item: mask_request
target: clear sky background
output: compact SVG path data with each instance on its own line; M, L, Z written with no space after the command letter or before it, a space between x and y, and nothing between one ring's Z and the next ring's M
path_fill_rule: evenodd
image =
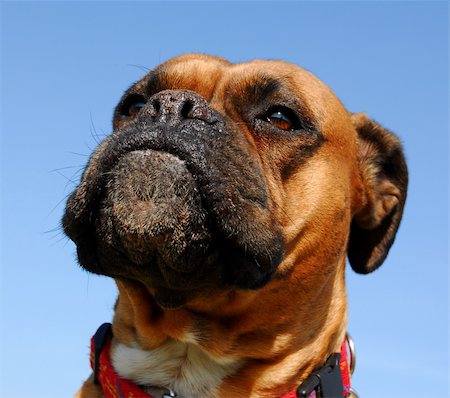
M1 345L0 397L5 398L69 398L89 374L88 349L90 336L102 322L110 320L117 290L111 279L86 274L76 263L74 244L64 237L59 225L66 198L78 180L83 165L98 139L110 133L113 107L125 89L144 74L144 68L151 68L170 57L187 52L204 52L223 56L234 62L257 58L286 60L305 66L329 85L351 111L364 111L398 134L403 140L410 171L410 188L404 217L397 239L384 266L373 274L361 276L347 270L350 311L349 329L358 349L357 369L352 382L362 398L448 397L448 328L448 6L447 2L355 2L255 2L18 2L1 3L1 58L2 68L1 107Z

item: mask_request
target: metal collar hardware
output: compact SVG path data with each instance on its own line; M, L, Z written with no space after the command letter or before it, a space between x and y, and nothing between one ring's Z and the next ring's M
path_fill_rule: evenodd
M178 396L175 391L174 391L171 389L169 389L169 392L162 395L162 398L171 398L178 397Z

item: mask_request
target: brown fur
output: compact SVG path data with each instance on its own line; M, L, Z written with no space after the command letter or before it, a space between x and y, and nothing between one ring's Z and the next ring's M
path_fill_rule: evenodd
M116 278L119 294L113 324L114 338L127 345L136 344L146 351L158 347L169 339L180 340L187 332L195 335L201 348L213 356L246 360L239 370L225 379L219 387L217 397L275 397L292 390L316 368L321 366L331 353L338 351L346 332L347 308L344 277L345 261L348 246L350 262L357 272L367 273L379 266L384 259L393 240L399 223L406 195L407 174L398 139L362 114L351 115L326 86L310 73L294 65L276 61L257 61L234 65L220 58L194 54L172 59L150 73L162 75L157 90L191 90L203 97L213 109L231 121L245 140L245 150L263 175L268 194L268 207L271 216L261 224L259 230L279 228L283 239L284 255L268 283L255 289L221 287L215 282L209 287L186 296L182 305L167 309L155 299L155 288L149 283L121 276ZM271 101L282 102L289 96L301 111L306 123L316 126L322 137L320 141L308 134L291 136L258 132L241 109L250 108L248 88L269 77L283 86ZM98 156L94 155L77 192L68 205L68 213L81 214L80 203L86 203L86 190ZM99 388L87 380L77 396L81 398L102 397ZM114 127L117 131L132 122L116 113ZM146 76L130 90L145 94L147 81ZM65 226L68 233L74 235L66 217ZM258 212L253 217L260 220Z

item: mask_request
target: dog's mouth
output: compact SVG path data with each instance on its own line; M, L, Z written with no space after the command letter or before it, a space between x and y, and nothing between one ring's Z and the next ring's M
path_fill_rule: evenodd
M176 271L188 273L194 271L195 265L187 258L196 254L204 254L211 236L207 226L207 215L202 205L200 196L194 178L188 170L184 161L171 154L152 150L138 150L125 154L110 172L106 188L105 196L102 201L98 215L97 234L109 241L134 263L140 265L151 263L154 256L165 263L168 269L172 268Z
M139 281L149 289L161 305L171 307L183 305L190 297L223 288L256 289L267 283L281 261L283 250L283 242L278 224L273 217L267 188L259 166L249 154L247 142L221 121L212 123L196 120L190 120L170 126L165 123L152 123L149 128L148 118L143 115L136 122L114 133L102 142L92 156L79 185L69 198L63 220L64 231L76 244L80 264L89 271L118 278L127 278Z
M186 167L186 162L174 155L164 152L147 149L129 152L122 157L108 174L104 195L100 203L94 224L99 264L102 268L101 273L108 273L113 269L121 276L138 280L153 288L161 288L174 299L180 296L180 291L187 292L207 287L212 281L221 277L213 265L218 262L218 252L213 242L212 225L193 176ZM103 264L108 264L106 270Z

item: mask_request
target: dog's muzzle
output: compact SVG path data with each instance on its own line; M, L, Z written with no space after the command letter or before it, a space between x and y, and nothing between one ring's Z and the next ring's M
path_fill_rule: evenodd
M256 155L250 155L251 148L243 133L236 128L233 122L216 111L198 94L185 90L165 90L151 97L136 117L104 140L94 152L83 174L80 184L69 198L63 220L64 231L76 244L80 264L89 271L114 277L138 280L154 290L158 301L165 306L177 306L183 304L190 295L219 287L257 288L265 284L276 269L283 255L283 242L280 229L272 214L272 206L263 174Z

